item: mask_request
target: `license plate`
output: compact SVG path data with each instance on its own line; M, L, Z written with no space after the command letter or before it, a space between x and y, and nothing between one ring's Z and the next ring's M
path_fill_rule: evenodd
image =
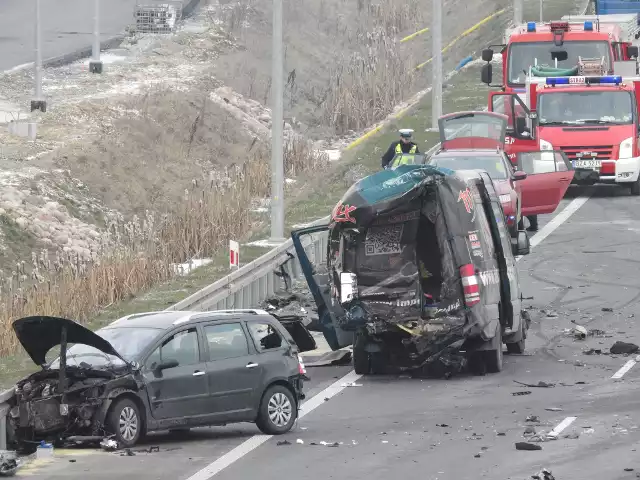
M574 160L573 163L574 168L578 168L597 169L601 168L602 162L601 160Z

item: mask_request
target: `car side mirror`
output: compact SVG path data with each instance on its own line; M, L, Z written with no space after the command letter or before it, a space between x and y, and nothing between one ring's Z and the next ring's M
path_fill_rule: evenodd
M627 49L627 56L630 58L638 58L639 53L639 49L638 46L628 46Z
M493 58L494 52L491 48L486 48L488 49L483 49L481 55L483 61L487 62L491 62Z
M527 173L521 170L518 170L514 172L514 181L518 181L526 179L528 175L527 174Z
M340 303L346 303L352 301L354 298L355 293L357 289L357 278L355 274L347 272L340 272L340 281L341 285L340 294Z
M516 238L511 240L512 244L512 252L514 256L519 256L528 255L530 252L530 243L528 235L525 230L519 230Z
M487 85L491 84L492 80L492 66L490 63L486 63L488 64L483 65L481 71L481 81Z

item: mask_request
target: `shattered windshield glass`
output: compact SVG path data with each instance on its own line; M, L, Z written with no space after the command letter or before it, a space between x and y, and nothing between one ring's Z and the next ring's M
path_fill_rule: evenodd
M514 43L509 47L507 76L509 85L523 85L530 66L534 66L537 59L537 64L556 67L555 61L552 57L552 51L559 50L566 52L567 58L562 60L558 59L556 68L569 69L577 66L579 58L604 58L605 69L609 70L611 64L610 49L608 43L603 41L565 41L561 47L556 47L553 41L548 42L530 42Z
M471 155L465 156L446 156L440 157L436 155L430 160L430 164L439 167L454 170L473 170L477 169L486 171L492 179L501 180L508 178L508 174L503 161L499 154L488 156L475 156Z
M142 328L121 327L117 328L104 328L94 332L109 342L114 348L118 352L127 360L132 360L144 350L163 330L154 328ZM102 368L112 366L121 366L125 364L120 358L107 354L93 347L82 344L75 344L68 349L67 354L67 366L82 366L83 363L92 368ZM59 368L59 359L57 358L51 364L51 369Z
M538 102L538 116L540 125L591 124L630 124L633 120L633 106L630 92L624 91L596 91L554 92L540 95Z

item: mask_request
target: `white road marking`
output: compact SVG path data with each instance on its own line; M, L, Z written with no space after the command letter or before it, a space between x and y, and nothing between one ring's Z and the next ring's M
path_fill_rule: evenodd
M187 479L188 480L207 480L214 476L227 467L257 448L274 436L271 435L255 435L231 450L210 464ZM352 371L347 374L302 404L299 418L303 417L324 403L326 399L332 398L346 388L348 384L356 381L362 376Z
M566 417L563 421L554 428L548 435L553 437L557 437L558 436L569 426L578 418L576 417Z
M208 480L269 440L273 435L255 435L230 451L190 477L186 480ZM330 398L336 395L346 388L348 384L356 381L362 376L352 371L302 404L299 418L303 417L323 404L326 398ZM537 233L531 237L531 250L539 244L554 231L571 217L588 199L589 195L573 199L560 213L559 213ZM568 417L549 434L558 435L577 418L575 417ZM522 258L518 257L516 261Z
M620 379L639 362L640 362L640 356L638 356L634 359L630 359L610 378L615 379Z
M564 209L550 220L544 227L531 237L530 242L530 251L538 245L552 233L561 225L567 221L581 206L585 204L590 197L590 193L583 196L573 199ZM524 256L519 256L514 260L518 261Z

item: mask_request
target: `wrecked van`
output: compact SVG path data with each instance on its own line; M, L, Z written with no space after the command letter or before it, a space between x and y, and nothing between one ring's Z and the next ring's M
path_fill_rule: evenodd
M253 421L266 434L286 433L296 421L306 371L298 353L316 348L315 340L297 318L273 316L262 310L233 310L207 312L153 312L136 314L121 318L94 333L76 322L63 318L36 316L18 319L12 324L18 340L31 358L42 369L16 383L8 417L8 440L14 449L24 452L34 451L41 439L60 444L96 442L111 436L122 447L131 447L148 432L162 430L185 430L191 427ZM60 346L60 356L49 364L46 360L47 352Z
M523 230L513 240L507 230L499 197L489 174L477 171L452 171L428 165L402 165L363 178L350 188L333 210L329 224L296 230L291 234L304 275L318 308L321 329L333 351L353 344L354 369L360 374L383 373L389 365L401 369L426 369L437 360L446 365L462 368L466 363L476 371L499 372L502 368L502 346L505 342L509 352L524 353L528 323L526 313L521 312L521 295L514 255L529 254L529 238ZM326 267L313 265L303 247L302 237L324 231L328 233Z

